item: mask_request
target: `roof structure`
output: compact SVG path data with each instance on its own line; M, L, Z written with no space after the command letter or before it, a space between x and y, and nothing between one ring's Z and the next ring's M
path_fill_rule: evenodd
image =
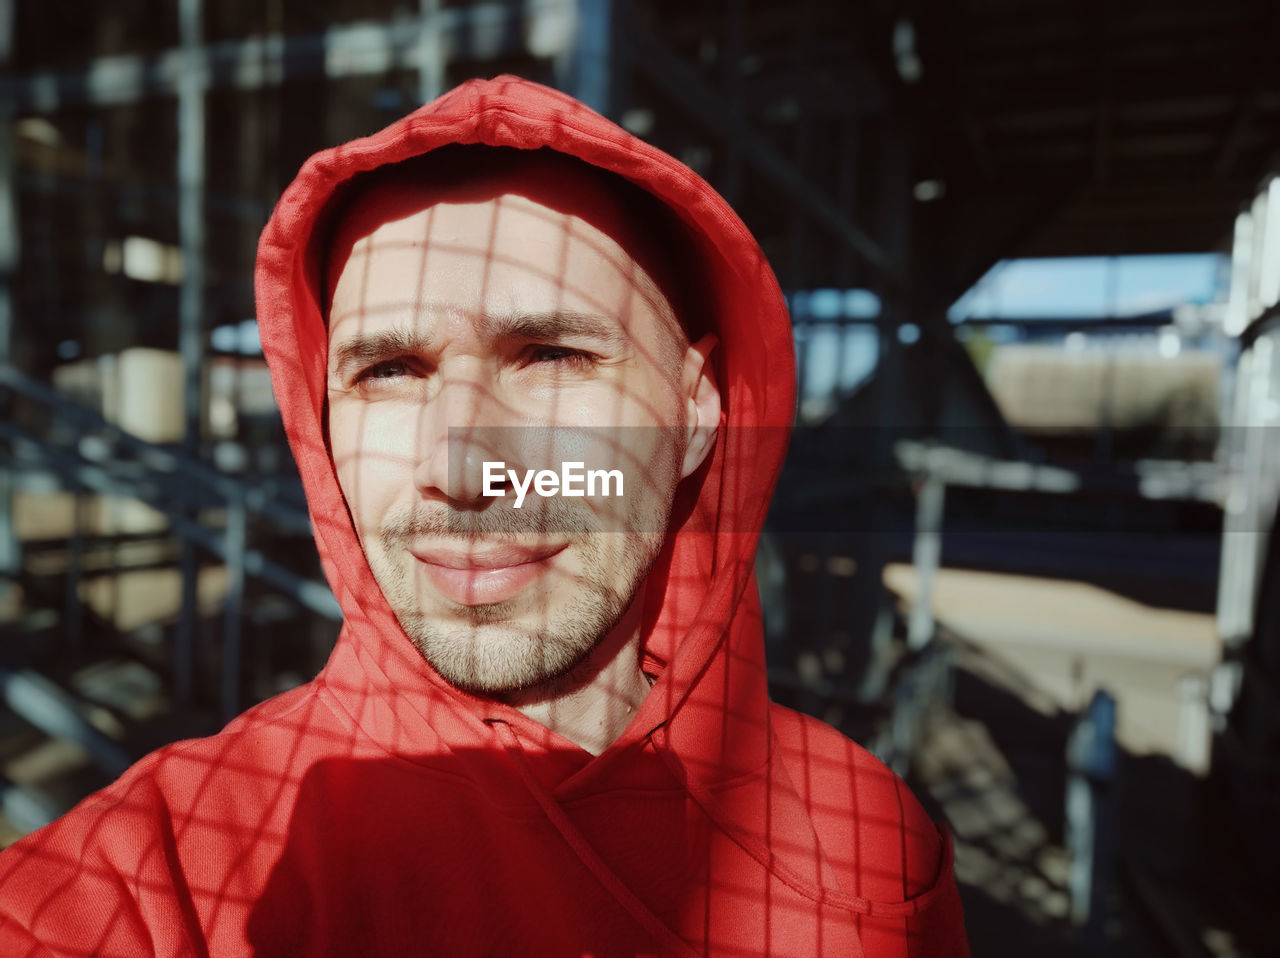
M699 15L660 0L643 6L684 62L703 62L706 82L719 85L727 117L739 116L805 173L811 185L860 230L896 275L908 279L926 313L954 300L999 258L1210 251L1227 247L1235 214L1280 159L1280 65L1271 48L1280 30L1280 7L1262 0L1127 0L1121 3L1080 0L892 0L855 4L818 0L752 5L729 3ZM823 251L807 257L809 285L838 285L842 270ZM776 233L786 213L769 216L766 197L749 189L745 214ZM860 256L863 277L883 264L873 256Z

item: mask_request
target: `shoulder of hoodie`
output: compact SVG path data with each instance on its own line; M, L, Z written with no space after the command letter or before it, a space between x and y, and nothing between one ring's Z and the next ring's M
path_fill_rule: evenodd
M195 900L220 900L225 895L241 899L260 886L285 846L298 783L312 764L327 755L352 753L356 741L325 697L325 686L316 680L253 707L216 735L171 743L143 757L117 779L50 824L17 841L0 854L0 952L7 954L88 954L86 942L98 941L91 953L145 954L156 921L179 937Z
M328 754L351 754L355 740L323 697L323 685L314 681L259 703L215 735L171 743L145 755L108 786L89 796L54 822L21 839L0 854L0 915L12 889L11 883L37 879L42 872L51 880L87 868L139 875L154 867L157 849L188 845L210 850L211 844L236 845L235 835L245 836L245 842L269 844L274 831L282 841L292 803L288 798L312 763Z
M822 721L775 704L771 706L772 725L782 763L795 787L809 809L813 826L829 858L845 862L857 877L857 895L882 902L901 901L920 896L953 879L941 872L950 855L949 836L935 824L905 782L873 754Z

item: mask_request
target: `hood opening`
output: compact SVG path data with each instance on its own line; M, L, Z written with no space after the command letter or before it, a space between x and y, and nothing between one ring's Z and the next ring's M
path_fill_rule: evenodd
M763 646L752 568L754 547L782 460L794 411L794 360L790 323L779 287L759 247L727 204L694 172L560 93L514 77L468 83L373 136L318 154L307 162L279 203L260 243L257 289L261 335L281 413L302 475L325 570L348 619L343 637L373 683L401 708L424 720L434 701L479 720L496 713L492 705L458 691L438 677L407 639L375 582L357 538L330 459L325 422L327 336L325 325L326 266L335 220L369 171L393 166L398 177L438 165L458 169L471 161L470 143L499 149L484 156L526 158L552 151L632 186L620 192L672 242L657 244L654 270L672 287L693 330L714 330L720 341L712 356L724 407L716 446L700 468L678 486L665 546L647 580L643 669L661 675L642 712L648 729L670 721L692 695L706 698L696 723L767 725ZM721 728L714 736L696 735L716 751L740 735Z

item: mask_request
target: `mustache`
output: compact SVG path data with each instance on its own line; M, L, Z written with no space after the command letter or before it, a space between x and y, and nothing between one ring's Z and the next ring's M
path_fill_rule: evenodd
M524 507L520 510L496 508L477 510L458 510L446 506L418 507L388 516L382 525L380 536L389 545L403 544L416 539L493 539L555 535L580 535L598 530L586 512L559 499L548 498L537 508Z

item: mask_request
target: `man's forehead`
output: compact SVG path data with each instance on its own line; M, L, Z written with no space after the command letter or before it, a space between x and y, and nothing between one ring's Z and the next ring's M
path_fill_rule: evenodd
M498 186L492 199L477 200L469 196L437 195L415 198L385 186L363 198L340 227L334 247L334 270L340 273L347 263L376 255L390 263L398 259L416 266L425 265L423 246L429 247L432 257L453 255L492 256L495 263L525 264L553 277L564 259L586 255L605 258L607 266L629 276L639 263L615 237L619 230L601 231L590 221ZM345 253L346 263L338 262Z
M683 303L689 257L679 258L673 216L654 198L620 178L575 159L546 150L527 151L470 146L442 161L430 155L375 171L352 183L335 217L325 259L325 294L326 314L339 278L351 255L368 247L367 238L390 224L405 223L408 230L422 229L421 214L438 209L490 204L494 212L557 217L568 238L571 219L578 219L611 238L623 255L641 268L681 325L687 325Z
M504 156L502 164L479 164L475 170L451 170L443 177L431 177L431 167L410 165L374 172L368 184L356 183L330 236L326 274L329 297L354 248L376 232L396 232L396 224L405 224L407 229L421 229L421 222L412 222L416 215L443 205L455 210L489 204L495 215L542 215L560 220L566 230L569 218L582 219L609 237L649 273L660 272L656 265L658 237L653 236L652 224L637 222L633 211L600 178L582 174L586 164L546 151L524 151L523 156Z
M670 306L625 250L586 222L545 207L524 196L504 194L491 201L457 203L449 196L428 208L378 225L370 234L357 238L333 294L328 317L331 345L356 331L423 324L445 339L473 334L490 341L520 337L558 339L586 335L613 343L630 338L632 323L653 316L658 324L639 335L680 338Z

